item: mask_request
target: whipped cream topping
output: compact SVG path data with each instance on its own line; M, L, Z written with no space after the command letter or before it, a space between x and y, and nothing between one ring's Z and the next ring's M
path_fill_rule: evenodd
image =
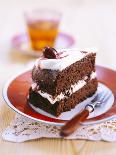
M62 52L61 58L59 59L44 59L40 58L36 60L35 65L36 67L40 67L42 69L46 69L57 70L62 71L64 69L77 61L79 61L84 58L84 57L90 53L96 53L96 48L94 51L93 48L91 52L91 50L88 50L90 52L81 52L81 51L85 51L87 50L83 50L79 51L80 50L74 49L61 49L63 50L59 50L58 52Z
M58 101L62 100L63 98L67 98L67 96L65 94L69 93L71 95L80 89L84 86L86 85L86 81L84 81L88 79L88 77L86 76L82 79L84 80L79 80L78 82L73 85L72 84L69 90L65 90L67 91L64 93L61 92L58 96L54 98L53 96L47 93L40 90L38 92L41 96L49 100L50 103L53 104ZM90 76L90 80L94 79L95 77L96 79L96 72L92 72Z

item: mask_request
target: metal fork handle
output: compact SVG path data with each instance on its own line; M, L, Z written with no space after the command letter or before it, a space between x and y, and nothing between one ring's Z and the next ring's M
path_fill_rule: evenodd
M94 101L96 102L92 102L86 105L85 108L86 109L90 112L90 113L94 111L96 105L100 103L100 101Z

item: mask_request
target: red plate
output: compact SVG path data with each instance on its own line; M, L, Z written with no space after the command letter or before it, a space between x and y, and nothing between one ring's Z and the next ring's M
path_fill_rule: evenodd
M3 90L3 96L7 104L15 111L22 115L37 121L39 121L56 125L62 125L67 121L56 118L52 118L48 116L38 113L31 108L27 102L28 91L32 82L31 77L31 70L20 74L8 82L5 86ZM116 72L110 69L109 69L99 66L96 67L97 73L97 77L100 82L104 84L111 89L114 95L114 102L112 107L105 113L93 118L87 120L88 123L95 121L96 123L102 120L110 119L116 115Z

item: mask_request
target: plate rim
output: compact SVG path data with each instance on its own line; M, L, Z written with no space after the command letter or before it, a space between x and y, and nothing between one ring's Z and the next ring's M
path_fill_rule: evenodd
M5 102L8 106L10 108L15 112L23 116L31 119L35 121L39 121L45 123L53 125L61 126L65 124L64 123L52 122L44 120L38 118L32 117L22 112L13 106L9 99L8 98L7 91L9 86L12 82L12 81L18 77L20 75L26 72L30 71L29 67L28 69L26 69L22 71L21 72L16 74L9 79L5 84L2 89L2 95Z
M37 118L36 118L24 113L25 112L22 112L13 106L9 99L7 94L8 88L12 82L14 80L19 76L22 74L32 70L32 68L27 68L29 69L24 69L21 71L17 73L8 80L7 81L4 85L2 89L2 96L5 102L8 106L9 107L15 112L23 116L31 119L35 121L37 121L48 124L53 125L61 126L64 125L65 122L54 122L50 121ZM101 120L98 120L94 122L89 122L89 125L101 123L104 121L109 120L115 117L116 117L116 115L112 115L112 116L105 118ZM88 122L83 122L85 123L81 123L81 125L88 125ZM100 66L98 66L106 69L109 69L109 68L104 67ZM108 87L112 92L114 94L111 88ZM115 94L114 96L114 102L115 100ZM111 69L110 69L110 70L115 71ZM103 84L105 83L100 82ZM107 86L106 84L105 86Z

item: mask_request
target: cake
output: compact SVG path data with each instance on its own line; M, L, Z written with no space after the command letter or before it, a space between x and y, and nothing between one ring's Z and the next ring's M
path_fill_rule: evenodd
M58 51L57 52L54 48L46 47L43 51L43 56L37 59L32 70L32 80L33 82L29 90L29 96L28 100L30 105L37 107L55 116L59 116L62 113L70 110L75 107L75 106L89 97L90 97L96 92L98 84L96 76L95 67L96 52L92 51L81 51L72 49L66 49Z

